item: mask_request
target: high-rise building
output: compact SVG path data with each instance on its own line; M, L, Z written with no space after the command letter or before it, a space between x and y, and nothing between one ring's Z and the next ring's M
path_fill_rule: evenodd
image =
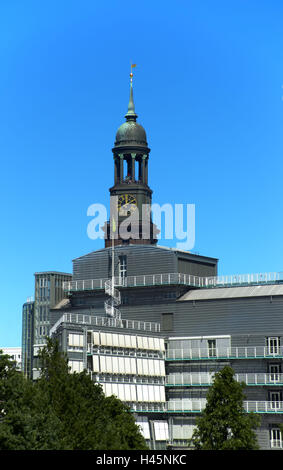
M32 376L32 366L33 346L34 324L34 302L33 298L28 298L27 301L23 304L22 311L22 370L25 376L30 377Z
M114 225L111 218L105 226L106 239L105 247L73 260L73 278L64 282L63 288L68 298L50 309L50 335L58 338L61 349L67 353L71 371L87 370L95 381L101 383L106 395L114 394L130 407L150 447L154 449L179 448L186 446L195 426L195 419L205 407L207 391L212 384L214 373L228 364L235 370L235 379L246 383L244 407L246 413L255 412L261 415L261 424L257 432L260 449L274 449L283 448L282 432L280 427L283 423L283 315L283 277L281 273L217 276L217 258L197 255L186 251L158 246L156 242L157 229L148 215L150 231L143 230L143 219L131 217L135 211L151 204L151 190L148 185L148 149L145 131L136 121L131 82L129 107L125 123L118 129L114 149L114 185L110 190L110 196L117 196L118 216ZM125 223L130 216L136 236L125 237ZM111 224L115 226L116 237L113 244L111 237ZM37 322L37 328L43 327L44 323ZM127 166L126 175L124 169L125 161ZM43 335L38 332L38 341Z
M65 294L63 287L63 283L71 280L72 276L71 274L54 271L48 271L44 272L39 272L35 273L35 284L34 307L33 338L33 356L31 368L35 370L35 376L36 378L38 348L42 347L46 342L46 337L49 336L50 324L50 310L64 298Z

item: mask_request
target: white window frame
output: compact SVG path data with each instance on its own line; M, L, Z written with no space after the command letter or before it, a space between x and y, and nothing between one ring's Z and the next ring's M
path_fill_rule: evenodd
M281 448L283 447L282 442L282 433L280 429L278 428L271 428L270 433L270 444L271 448Z
M269 378L270 382L275 383L281 382L280 381L280 365L278 364L270 364L269 369Z
M267 338L268 354L271 355L277 355L279 354L280 344L280 337L269 337Z
M208 352L208 356L211 357L215 357L217 356L216 339L208 339L207 342Z
M123 255L119 256L119 283L120 285L124 285L125 284L125 280L127 276L127 257L126 255Z
M278 391L271 391L270 394L271 409L276 410L278 410L280 407L280 392Z

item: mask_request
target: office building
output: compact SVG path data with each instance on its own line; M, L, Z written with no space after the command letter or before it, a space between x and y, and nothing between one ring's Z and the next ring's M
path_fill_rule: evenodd
M35 273L34 315L33 330L33 352L31 368L35 371L35 376L32 371L32 377L37 378L37 363L38 349L46 343L46 337L49 336L50 324L50 309L60 302L64 298L65 294L63 288L63 283L72 279L72 275L65 273L54 271L48 271L44 272L39 272Z
M32 377L32 366L33 346L34 324L34 306L35 302L34 302L33 298L28 298L27 301L23 304L22 311L22 371L26 377Z

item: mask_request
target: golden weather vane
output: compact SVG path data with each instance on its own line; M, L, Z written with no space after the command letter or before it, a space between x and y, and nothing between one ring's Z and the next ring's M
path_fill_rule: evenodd
M133 75L132 70L135 66L136 68L136 64L131 64L131 68L130 79L132 83L132 81Z

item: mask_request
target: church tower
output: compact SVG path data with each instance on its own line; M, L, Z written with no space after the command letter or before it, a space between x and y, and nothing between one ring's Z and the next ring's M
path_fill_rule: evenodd
M140 124L136 122L138 117L135 111L133 96L132 71L130 77L130 95L127 114L125 116L126 120L119 128L117 132L114 147L112 150L114 159L114 186L110 188L110 214L117 214L115 218L111 215L105 229L106 233L105 243L105 247L111 246L113 236L115 245L136 244L156 244L158 231L151 219L151 209L152 191L148 185L148 165L150 149L147 143L146 133L144 129Z

